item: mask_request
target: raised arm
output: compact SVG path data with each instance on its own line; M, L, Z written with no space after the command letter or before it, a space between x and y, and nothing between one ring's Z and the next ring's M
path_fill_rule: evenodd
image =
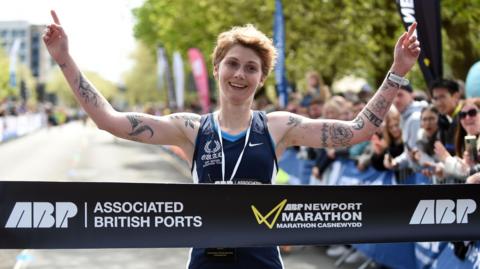
M400 86L395 76L404 77L415 63L420 53L420 47L415 34L416 22L409 29L408 33L404 33L399 39L396 44L394 54L394 61L388 75L376 93L361 112L352 121L348 121L317 119L309 119L292 113L284 112L276 112L268 114L269 126L277 146L277 154L282 152L284 148L295 145L299 145L313 147L340 147L349 146L369 139L376 130L381 124L393 101ZM393 73L393 79L390 73Z
M140 113L121 113L116 111L93 85L88 80L81 72L69 53L68 46L68 38L54 10L51 13L54 23L48 26L43 38L48 50L52 57L60 67L77 100L99 128L107 131L118 137L153 144L164 144L177 145L183 148L187 154L193 149L194 139L199 126L200 116L190 113L180 113L162 117L157 117Z

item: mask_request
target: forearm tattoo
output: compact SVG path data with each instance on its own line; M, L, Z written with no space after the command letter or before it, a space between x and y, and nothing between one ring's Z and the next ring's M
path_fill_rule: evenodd
M349 146L353 137L353 132L347 124L339 123L324 123L321 129L321 143L324 148L329 146L328 141L329 137L331 140L331 146ZM362 121L363 123L363 118Z
M289 116L289 118L287 124L287 125L291 126L296 127L301 124L302 120L303 119L299 118L293 116Z
M200 118L199 116L195 116L179 115L171 115L172 118L176 120L183 119L184 121L185 127L189 127L193 129L195 128L195 122L200 122Z
M401 88L399 87L401 86L393 82L388 80L389 79L385 79L380 88L381 91L386 91L388 90Z
M61 64L59 64L59 66L62 70L63 69L67 68L67 64L65 63Z
M322 145L323 147L327 147L328 145L327 141L328 142L329 125L328 123L324 123L321 130L321 139Z
M82 97L85 103L85 104L92 103L97 108L101 101L99 96L90 84L83 76L81 73L79 73L77 90L81 99Z
M381 123L382 123L382 119L376 116L372 111L367 108L365 108L362 112L363 114L374 126L379 127L380 127Z
M339 123L335 123L331 125L330 130L330 134L332 142L334 146L347 146L351 144L351 140L353 137L353 133L351 129L350 129L348 125Z
M371 111L377 114L382 116L385 115L390 104L389 103L386 99L386 98L381 95L377 95L373 101L372 99L372 103L370 108L373 110Z
M364 119L359 115L353 120L353 124L352 128L355 130L360 130L364 128L365 122L364 124Z
M143 121L141 119L142 117L138 115L128 115L126 116L130 123L132 128L132 130L128 135L132 136L136 136L141 134L147 131L148 132L150 133L150 139L154 134L154 133L153 129L149 126L143 123Z

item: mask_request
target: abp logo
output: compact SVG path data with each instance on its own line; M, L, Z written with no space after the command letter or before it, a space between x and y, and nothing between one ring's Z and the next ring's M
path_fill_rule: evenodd
M68 202L56 202L55 205L47 202L17 202L14 207L6 223L5 228L51 228L54 226L57 228L68 228L68 219L74 217L78 211L77 207L74 203Z
M251 205L252 210L256 219L259 225L260 224L265 223L266 226L270 229L272 229L276 222L286 203L287 203L287 199L285 199L282 201L266 214L267 215L262 215L257 209L254 205ZM275 214L271 222L268 221L268 219L271 215Z
M459 224L463 224L468 223L468 216L476 211L477 205L475 201L471 199L459 199L455 200L441 199L439 200L420 200L412 216L409 224L451 224L455 222Z

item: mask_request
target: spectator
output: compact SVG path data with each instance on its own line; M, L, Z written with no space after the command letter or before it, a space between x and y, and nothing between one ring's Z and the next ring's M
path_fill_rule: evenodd
M434 176L431 164L437 163L439 160L436 158L434 150L434 143L439 139L438 124L439 112L435 106L431 105L422 109L421 116L421 128L418 133L417 148L413 154L414 170L419 171L423 174L428 177Z
M432 97L433 103L440 113L439 124L440 140L451 155L455 155L455 143L454 139L455 135L455 131L459 121L458 114L461 108L461 102L458 82L451 80L441 79L433 82L430 86L430 92Z
M318 73L314 71L311 71L307 73L306 78L307 87L306 88L306 93L302 100L302 105L307 106L309 105L312 100L316 97L320 98L321 102L326 102L331 96L330 90L329 89L324 83L321 77Z
M402 138L405 148L402 154L396 157L388 166L394 166L399 169L408 169L409 163L409 158L408 151L412 149L416 148L418 130L420 129L420 121L421 109L427 106L428 103L421 101L414 101L413 88L409 85L401 87L396 96L393 102L395 107L401 115L400 128L402 131ZM405 171L404 177L408 175L408 171Z
M474 172L470 170L474 168L478 161L478 156L472 156L470 152L466 150L465 139L466 135L477 137L477 153L479 144L478 137L480 133L480 115L478 115L480 107L480 100L476 99L467 99L464 103L458 115L461 124L457 128L455 138L455 146L456 156L454 157L449 154L445 149L440 147L436 148L436 151L445 166L444 171L446 175L450 175L459 180L464 180Z
M383 171L393 169L395 165L391 165L392 160L390 159L400 156L404 151L404 143L402 137L402 131L400 127L401 117L399 111L392 107L386 116L382 135L374 135L371 140L373 152L372 160L371 164L376 170ZM396 171L396 175L398 179L398 171Z

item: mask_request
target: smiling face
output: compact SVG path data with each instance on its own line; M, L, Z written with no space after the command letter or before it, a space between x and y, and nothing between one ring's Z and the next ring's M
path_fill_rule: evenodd
M478 113L478 107L477 107L473 104L465 104L460 113L460 122L462 126L469 135L476 135L480 133L480 116Z
M260 57L251 49L240 45L235 45L227 52L225 56L218 65L214 66L214 78L218 81L220 90L220 99L224 102L228 102L237 105L248 103L252 103L255 91L258 87L263 85L262 64Z

